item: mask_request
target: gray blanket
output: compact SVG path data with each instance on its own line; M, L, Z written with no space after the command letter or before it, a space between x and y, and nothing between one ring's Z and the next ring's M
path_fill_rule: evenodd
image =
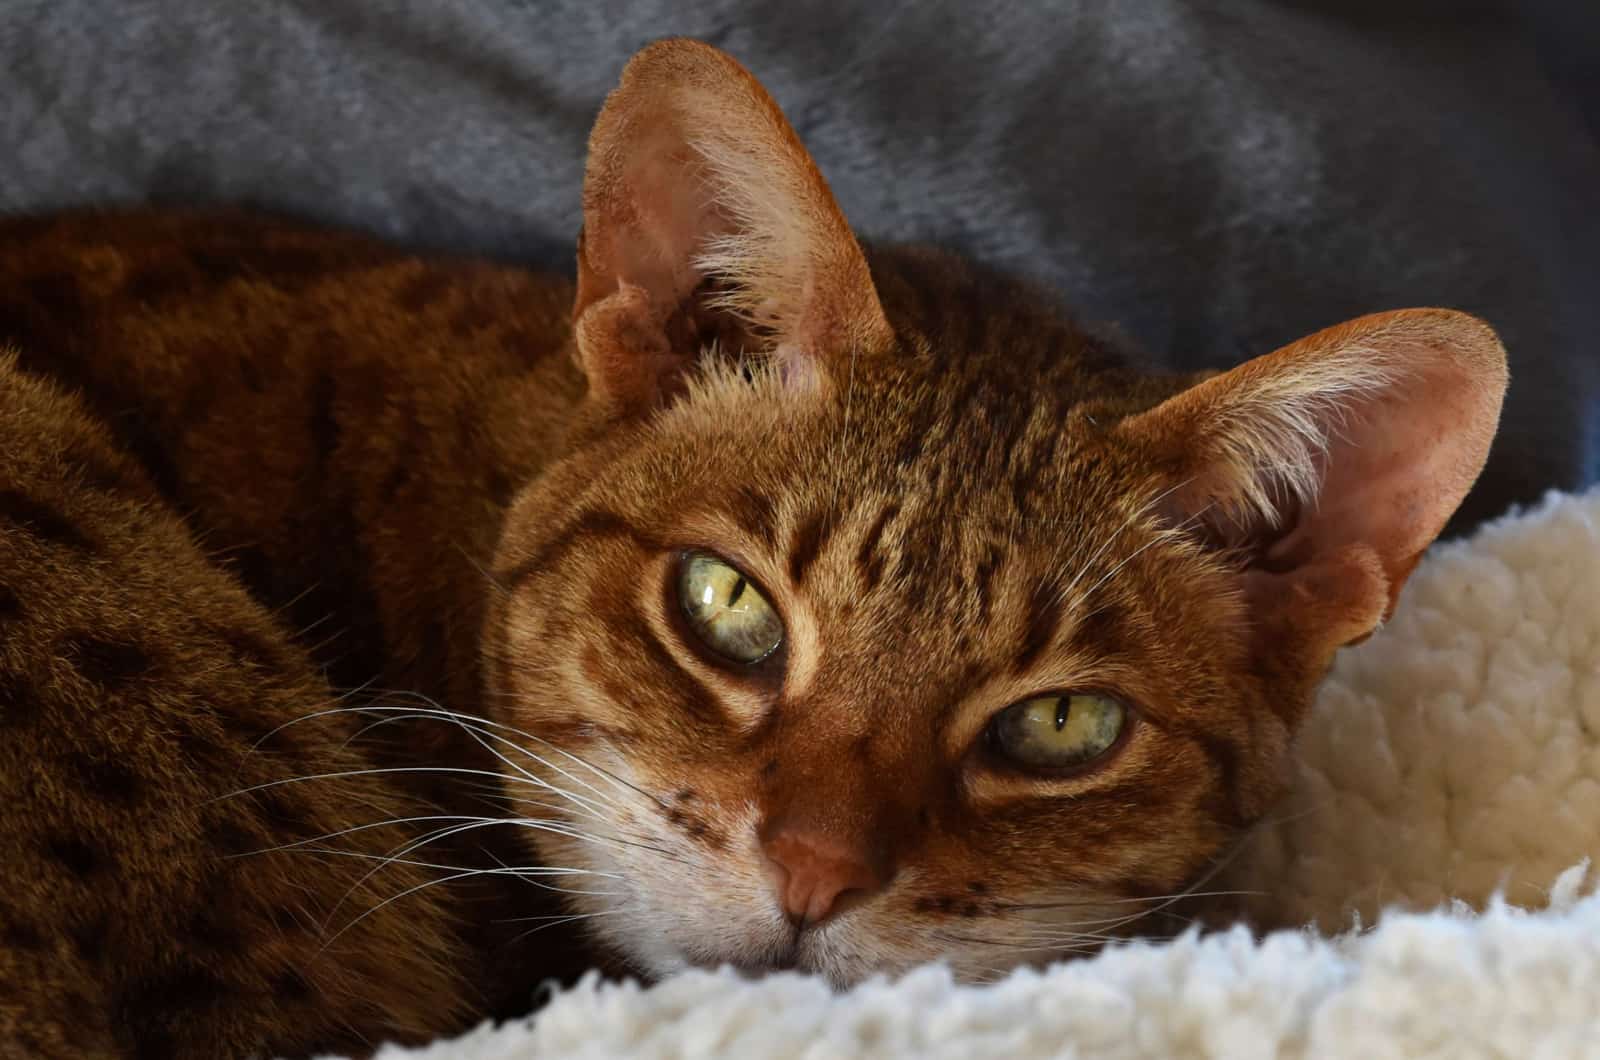
M368 228L407 241L567 267L577 224L583 145L594 112L628 53L652 37L685 33L712 41L744 60L786 108L856 225L867 237L937 241L1041 278L1086 319L1116 325L1165 363L1186 368L1227 364L1356 313L1405 305L1442 303L1482 314L1500 329L1514 357L1506 427L1465 516L1482 517L1552 486L1578 487L1600 474L1600 165L1592 91L1600 8L1590 0L1268 2L1264 0L991 0L605 2L594 0L0 0L0 212L113 201L242 202Z

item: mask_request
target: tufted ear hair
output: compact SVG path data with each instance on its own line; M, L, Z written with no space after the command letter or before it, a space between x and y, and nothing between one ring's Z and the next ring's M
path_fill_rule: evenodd
M616 414L649 409L681 387L685 371L708 344L735 345L740 352L773 358L788 378L827 385L830 365L846 357L885 350L894 342L864 255L815 165L771 97L742 66L712 46L671 38L643 49L629 63L598 117L589 145L574 321L578 351L594 397Z
M1116 427L1122 439L1141 448L1176 485L1165 501L1174 520L1241 558L1253 622L1325 659L1340 645L1363 639L1392 612L1403 584L1426 548L1439 534L1481 471L1497 427L1507 376L1505 351L1491 327L1470 315L1438 308L1373 314L1330 328L1197 384Z

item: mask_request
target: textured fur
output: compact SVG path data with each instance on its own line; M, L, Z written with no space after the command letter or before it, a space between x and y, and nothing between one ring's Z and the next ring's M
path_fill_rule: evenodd
M13 921L41 942L38 967L137 1016L86 1029L87 1048L237 1054L452 1029L560 967L560 939L506 927L561 895L615 958L656 975L695 963L804 967L844 983L942 956L968 978L1096 945L1197 881L1280 790L1289 739L1335 649L1370 632L1483 465L1505 385L1504 352L1487 326L1458 312L1421 310L1366 316L1210 379L1142 374L1027 287L935 251L862 249L783 116L750 74L708 45L668 40L635 58L595 124L577 284L508 267L415 258L359 237L232 215L84 215L0 224L0 336L17 345L0 408L20 418L6 464L8 650L13 753L39 765L39 783L13 771L3 873L19 893L43 871L76 875L113 925L96 957L67 957L76 907L31 901ZM1070 688L1096 688L1127 702L1134 719L1112 752L1072 774L1031 774L999 760L982 734L1008 703ZM694 547L734 560L783 615L788 635L778 653L747 669L718 664L687 631L671 590L677 557ZM115 758L135 780L293 849L246 859L190 820L145 815L72 784L61 729ZM776 899L774 850L797 837L826 846L869 881L826 922L791 924ZM70 1005L20 965L8 975L11 1029L59 1052ZM228 962L203 955L211 925L166 931L178 909L223 907L184 888L197 876L240 896L224 929L252 941ZM138 510L99 509L91 457L48 439L88 431L139 479ZM330 922L348 908L349 933L285 939L251 915L293 894ZM235 667L201 657L212 627L266 638L245 703ZM303 994L304 1016L259 983L272 961L343 979ZM1287 467L1268 529L1218 537L1209 510L1245 511ZM204 709L169 706L168 668L191 680ZM75 681L98 681L94 719L73 719ZM168 552L144 556L141 517L163 525ZM150 894L149 908L104 904L117 888ZM176 740L144 744L103 717ZM285 788L299 800L288 810L255 804ZM350 960L329 944L368 937ZM180 747L213 759L180 766Z

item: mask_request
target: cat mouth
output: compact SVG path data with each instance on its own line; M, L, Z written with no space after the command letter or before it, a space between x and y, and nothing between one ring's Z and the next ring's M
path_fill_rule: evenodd
M784 942L774 945L759 955L745 954L735 957L723 955L701 954L686 955L689 964L705 969L730 968L743 977L755 979L774 973L795 971L813 973L821 971L814 963L804 960L800 940L797 935Z

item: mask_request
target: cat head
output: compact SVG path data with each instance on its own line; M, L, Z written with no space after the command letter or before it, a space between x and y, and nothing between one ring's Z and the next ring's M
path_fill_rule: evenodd
M1391 611L1406 577L1479 473L1496 425L1506 376L1503 350L1486 324L1434 308L1377 314L1331 328L1219 375L1144 375L1025 287L933 251L864 252L779 108L749 74L717 49L681 39L649 46L629 63L590 140L572 347L588 387L569 451L515 502L496 563L503 584L486 635L490 694L523 748L505 751L507 784L524 806L538 855L594 934L648 974L699 964L805 968L844 982L940 957L971 979L1153 927L1147 915L1198 881L1279 792L1292 737L1335 650L1369 635Z

